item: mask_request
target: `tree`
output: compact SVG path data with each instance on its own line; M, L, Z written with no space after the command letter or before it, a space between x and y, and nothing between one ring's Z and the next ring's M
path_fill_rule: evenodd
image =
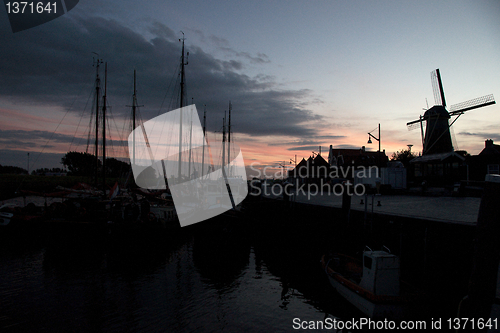
M126 174L130 170L130 166L128 163L118 160L114 158L106 158L106 175L112 177L122 177L122 175Z
M95 174L96 164L96 159L94 155L88 153L72 152L67 152L63 158L62 156L61 163L70 171L71 175L82 176L91 176ZM99 159L97 167L99 169L103 166Z
M417 156L413 154L410 149L402 149L401 151L397 151L393 153L391 157L391 161L398 161L402 162L405 167L408 168L411 160Z
M4 166L0 165L0 174L25 174L29 173L24 169L19 167L13 166Z

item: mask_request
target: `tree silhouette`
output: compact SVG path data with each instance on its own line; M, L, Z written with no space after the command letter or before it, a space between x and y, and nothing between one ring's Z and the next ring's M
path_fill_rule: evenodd
M130 168L130 164L127 163L116 159L114 158L107 158L106 161L106 175L110 177L121 177L129 172Z
M96 162L95 156L91 154L87 153L75 152L67 152L63 158L62 156L61 162L69 171L71 175L80 176L91 176L95 174ZM99 159L97 167L100 169L103 165Z
M391 161L398 161L402 162L406 169L407 168L408 168L411 160L416 157L410 150L411 149L402 149L401 151L397 151L393 153L391 157Z
M13 166L4 166L0 165L0 174L25 174L29 173L24 169L19 167Z

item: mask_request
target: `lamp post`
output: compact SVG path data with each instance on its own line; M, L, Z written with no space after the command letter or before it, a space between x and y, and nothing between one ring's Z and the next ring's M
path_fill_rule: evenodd
M378 141L379 145L378 151L377 155L378 165L380 168L381 160L380 162L381 144L380 126L380 122L378 125L378 138L374 136L374 135L370 133L374 131L377 129L375 129L368 133L369 137L368 142L366 143L370 144L372 143L371 138L373 138Z
M378 124L378 138L374 136L374 135L370 133L374 131L377 129L375 129L368 133L369 137L369 139L367 143L370 144L372 143L371 138L373 138L378 141L379 145L378 152L382 151L381 150L381 146L380 133L380 124Z

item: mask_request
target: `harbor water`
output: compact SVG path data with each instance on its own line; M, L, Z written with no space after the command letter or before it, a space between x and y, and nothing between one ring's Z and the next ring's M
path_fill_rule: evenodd
M97 248L78 246L73 248L66 244L64 249L48 244L19 241L1 244L0 259L0 326L2 332L156 332L161 331L172 332L267 331L292 331L292 319L322 320L326 316L347 315L355 309L335 308L335 293L330 291L316 262L311 264L312 270L296 267L293 274L264 248L247 239L225 239L220 237L205 239L199 235L184 233L169 244L150 246L146 243L134 244L132 248L111 249L104 246ZM236 236L228 232L228 237Z
M18 235L14 238L2 238L0 245L0 331L5 332L229 332L241 331L252 332L294 332L294 320L322 322L327 318L346 320L365 317L362 313L339 295L329 284L319 262L322 254L329 249L342 249L353 254L362 249L363 238L351 243L356 236L346 239L332 221L342 222L341 218L322 212L318 208L295 212L271 202L255 205L244 219L221 223L217 219L200 223L200 227L186 228L167 236L163 241L143 239L120 242L86 239L57 242L49 238L36 235ZM456 310L455 302L431 303L443 312L430 315L444 316ZM422 256L408 255L409 260L418 262ZM417 318L431 318L428 314L416 313ZM395 237L395 245L401 241Z

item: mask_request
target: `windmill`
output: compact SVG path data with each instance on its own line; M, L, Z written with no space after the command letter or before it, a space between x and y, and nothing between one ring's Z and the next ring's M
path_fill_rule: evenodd
M446 103L439 69L431 72L431 79L434 95L435 105L429 109L418 119L407 123L408 131L420 127L422 137L423 155L438 154L452 152L454 149L452 143L450 132L450 127L456 122L459 117L467 111L494 104L496 103L492 94L477 98L451 106L447 112L446 107ZM423 130L424 122L426 127L425 134ZM451 117L455 118L450 122Z

